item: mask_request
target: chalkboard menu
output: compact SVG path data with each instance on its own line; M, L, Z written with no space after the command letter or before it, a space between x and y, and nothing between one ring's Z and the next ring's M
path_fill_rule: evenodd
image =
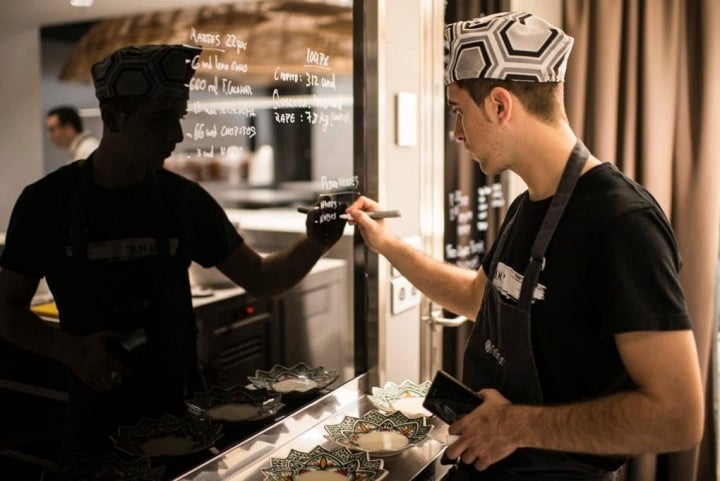
M488 249L494 239L488 239L488 231L497 229L490 229L491 220L497 222L499 209L505 206L505 201L501 182L495 177L489 178L480 172L479 176L483 183L475 186L475 198L458 188L447 192L446 206L447 205L444 260L462 267L475 270L479 268Z

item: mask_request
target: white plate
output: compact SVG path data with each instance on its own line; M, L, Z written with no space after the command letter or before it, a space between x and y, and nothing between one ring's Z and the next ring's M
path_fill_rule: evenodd
M366 452L373 456L381 457L394 455L425 440L434 427L428 424L425 417L408 417L398 410L388 414L378 410L372 410L360 417L345 416L340 424L323 426L327 433L325 437L334 442L349 449Z
M201 418L205 418L224 423L238 423L258 421L270 418L276 415L285 405L280 402L281 394L271 393L266 389L251 389L239 385L228 388L213 387L207 392L199 392L194 394L192 400L186 402L189 412Z
M338 378L338 374L334 369L326 370L323 366L312 368L303 363L299 363L291 367L279 365L273 366L270 371L257 370L254 376L248 377L248 379L256 388L264 388L288 397L306 395L312 394L328 386Z
M387 412L400 411L407 416L412 417L424 416L425 417L432 417L432 413L425 409L422 405L431 385L431 381L427 381L420 384L413 383L412 381L406 380L399 385L388 381L383 388L375 387L372 388L372 395L368 397L372 404L379 409Z
M160 418L143 418L136 424L132 426L119 426L117 434L111 438L116 448L128 454L153 457L186 455L202 451L211 448L221 436L222 425L188 416L180 418L171 415L167 415Z

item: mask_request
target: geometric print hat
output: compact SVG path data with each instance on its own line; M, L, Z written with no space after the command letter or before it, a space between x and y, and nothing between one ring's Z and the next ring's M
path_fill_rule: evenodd
M567 62L573 43L573 38L538 16L522 12L505 12L448 24L445 28L445 45L446 51L445 86L462 79L480 78L506 80L538 82L563 82L566 72Z
M183 45L143 45L125 47L115 51L106 58L92 65L91 70L96 96L100 101L114 97L122 96L159 97L189 98L189 82L195 72L193 59L201 53L202 48Z

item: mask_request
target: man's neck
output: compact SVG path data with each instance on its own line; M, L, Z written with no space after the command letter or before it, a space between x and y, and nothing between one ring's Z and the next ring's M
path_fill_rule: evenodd
M92 160L93 164L93 181L100 186L108 188L124 188L139 184L145 178L146 170L116 155L114 155L106 148L101 145L95 153Z
M577 141L577 137L567 124L561 126L535 129L525 143L526 151L521 153L519 162L511 169L520 176L527 186L530 200L542 200L555 194L569 157ZM583 168L582 174L600 163L596 158L590 156Z
M75 149L78 145L88 134L87 132L79 132L71 141L69 147L71 150Z

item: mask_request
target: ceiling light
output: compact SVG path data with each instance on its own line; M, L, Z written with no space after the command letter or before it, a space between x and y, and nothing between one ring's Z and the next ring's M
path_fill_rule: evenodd
M89 7L93 5L93 0L70 0L70 4L75 7Z

